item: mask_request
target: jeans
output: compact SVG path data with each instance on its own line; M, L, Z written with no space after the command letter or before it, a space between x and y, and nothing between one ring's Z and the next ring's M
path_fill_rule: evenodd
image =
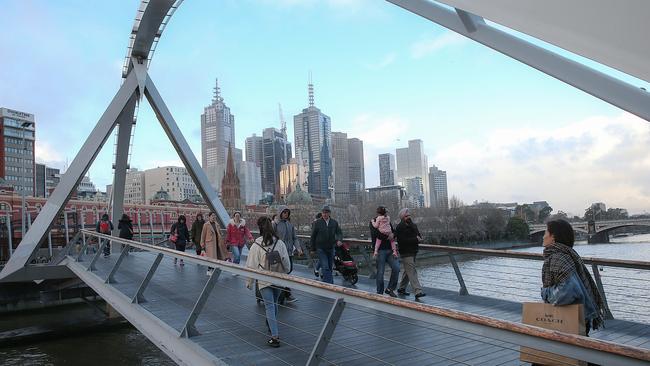
M105 247L104 245L103 253L105 256L109 256L111 253L111 241L107 240L105 241L107 241ZM99 239L102 240L104 239Z
M238 264L240 263L241 255L242 248L235 245L231 245L230 247L232 252L233 259L233 263Z
M325 282L328 283L333 284L333 275L332 271L333 265L334 249L328 250L318 248L317 251L318 256L324 283Z
M265 306L266 316L267 322L271 332L272 337L278 337L278 326L277 321L278 305L278 301L280 294L282 290L274 287L271 286L260 289L260 293L264 302Z
M392 250L388 249L389 250L379 250L377 258L377 275L376 279L377 293L381 295L384 291L384 281L385 265L387 261L391 269L391 274L387 289L394 290L396 289L400 268L398 259L393 256Z

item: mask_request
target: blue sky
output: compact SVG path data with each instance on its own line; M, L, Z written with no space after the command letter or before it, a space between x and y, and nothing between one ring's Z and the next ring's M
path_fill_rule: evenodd
M431 163L448 172L450 193L467 202L486 200L496 202L547 200L555 208L579 214L594 200L639 212L650 211L649 124L565 84L388 3L375 0L186 0L174 15L159 44L149 72L199 159L200 155L200 114L211 99L214 79L218 76L223 96L235 116L237 147L243 147L244 138L269 126L279 127L277 105L281 102L292 137L292 117L307 105L307 81L309 70L313 73L317 106L332 118L332 129L364 140L367 187L378 184L377 154L405 146L409 139L422 138ZM121 67L138 0L123 0L110 2L3 0L3 30L0 34L0 105L37 115L37 160L61 167L73 157L119 87ZM132 166L143 169L180 162L148 106L142 105L135 133ZM100 188L110 183L114 138L110 139L89 172ZM638 80L607 70L636 84Z

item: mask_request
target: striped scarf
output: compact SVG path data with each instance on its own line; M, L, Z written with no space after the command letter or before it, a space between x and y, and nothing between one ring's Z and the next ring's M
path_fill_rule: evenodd
M579 255L570 247L560 243L554 243L543 249L544 261L542 269L542 281L544 287L548 287L555 286L567 280L576 271L582 283L592 298L597 309L597 316L592 320L591 329L598 329L603 323L603 318L605 306L603 300L591 275Z

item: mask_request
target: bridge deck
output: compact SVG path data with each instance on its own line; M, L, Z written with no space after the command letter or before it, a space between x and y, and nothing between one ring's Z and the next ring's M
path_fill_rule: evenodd
M268 338L265 323L264 307L256 303L253 293L244 287L245 279L224 272L220 276L196 325L201 334L189 339L230 365L250 365L305 364L332 305L332 300L301 292L294 292L299 301L279 309L281 347L277 349L269 348L265 343ZM380 364L421 365L519 365L519 346L440 326L419 323L409 319L347 304L324 358L333 364L375 365ZM207 280L205 267L193 264L182 267L174 265L171 258L166 257L160 265L144 295L147 300L142 307L179 332ZM519 321L521 317L521 304L479 296L462 296L447 290L426 289L428 296L422 299L425 303L511 321ZM126 257L115 277L116 282L110 285L129 297L133 296L156 256L146 252L135 252ZM606 329L592 333L595 338L650 349L650 325L618 320L608 321ZM108 258L98 258L95 272L87 272L87 276L107 277L118 256L114 254ZM374 280L361 277L356 287L363 290L374 291ZM310 271L297 266L294 275L310 276ZM70 266L88 266L89 258ZM341 283L340 277L335 277L335 283Z

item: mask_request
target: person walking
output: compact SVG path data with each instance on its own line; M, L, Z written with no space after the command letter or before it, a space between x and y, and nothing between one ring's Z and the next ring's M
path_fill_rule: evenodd
M369 225L371 236L371 241L374 245L380 239L380 243L373 256L376 260L377 271L376 282L376 290L378 294L385 293L392 297L396 297L395 290L396 288L400 270L398 258L398 254L391 246L391 241L388 235L382 234L376 227L376 223L377 217L386 215L388 210L383 206L381 206L376 209L377 216L370 221ZM390 280L387 287L384 289L384 277L386 262L390 266L391 270ZM391 228L392 230L392 224L390 224Z
M200 256L202 252L200 241L201 241L201 235L203 227L205 223L202 213L198 213L195 218L194 222L192 224L190 232L190 241L194 244L197 257Z
M287 251L289 255L290 263L289 273L291 273L293 266L293 257L296 252L300 255L302 255L303 251L300 245L294 225L290 222L290 216L291 212L289 208L285 206L279 206L279 218L277 222L273 223L273 227L279 238L283 241L287 248ZM284 301L288 303L294 302L297 300L291 293L291 289L285 286L284 297Z
M587 337L590 330L599 328L604 324L605 310L604 302L596 284L581 258L573 248L575 239L572 225L563 219L547 221L547 228L543 238L543 254L544 260L542 268L542 281L541 296L544 302L557 305L583 304L586 329Z
M322 278L322 273L320 273L321 265L320 267L320 262L317 257L318 256L312 255L313 260L314 274L316 278ZM315 217L311 224L311 230L313 230L315 224L322 216L322 212L318 212ZM310 249L311 252L315 252L317 250L315 249Z
M397 292L399 295L406 296L411 295L406 291L409 281L415 293L415 298L418 299L426 295L423 291L419 281L416 266L416 258L418 251L419 243L423 240L417 226L412 220L409 209L405 208L399 211L400 222L395 229L395 236L398 242L399 254L404 271Z
M170 232L170 241L175 244L175 249L182 252L185 252L187 242L189 241L190 236L188 228L186 222L186 217L180 214L177 220L171 227ZM184 266L184 262L182 258L180 261L180 266ZM177 262L178 258L174 258L174 264L178 263Z
M211 212L208 216L208 221L204 224L201 235L200 245L203 251L205 251L207 257L219 260L225 260L230 259L230 254L227 250L216 222L216 212ZM212 275L213 268L209 267L207 271L207 275Z
M251 247L247 258L246 267L257 270L262 269L275 272L283 273L287 273L290 267L290 261L286 246L274 231L271 219L265 216L259 218L257 222L260 234ZM266 343L272 347L280 347L277 317L278 313L278 302L282 289L268 282L262 281L256 281L265 306L266 320L271 337ZM253 278L248 278L246 285L248 289L253 289ZM272 256L280 259L279 263L272 263Z
M239 264L242 250L246 242L250 242L253 241L253 237L250 231L246 226L246 221L241 216L241 211L235 211L231 220L227 227L226 238L226 248L229 248L232 254L233 262Z
M111 222L107 213L104 213L101 218L96 225L96 232L107 235L112 235L112 232L114 229L113 223ZM110 239L104 247L103 252L103 256L106 257L110 256L111 248L110 243Z
M124 213L121 218L118 222L119 238L130 240L132 240L134 235L132 221L128 215ZM125 244L122 244L122 248L124 248Z
M329 204L322 207L322 217L314 223L310 240L310 247L312 251L316 251L316 255L318 256L323 277L323 281L327 283L333 284L333 274L332 272L334 256L334 245L342 245L341 241L343 237L341 229L337 221L331 218L331 210Z

